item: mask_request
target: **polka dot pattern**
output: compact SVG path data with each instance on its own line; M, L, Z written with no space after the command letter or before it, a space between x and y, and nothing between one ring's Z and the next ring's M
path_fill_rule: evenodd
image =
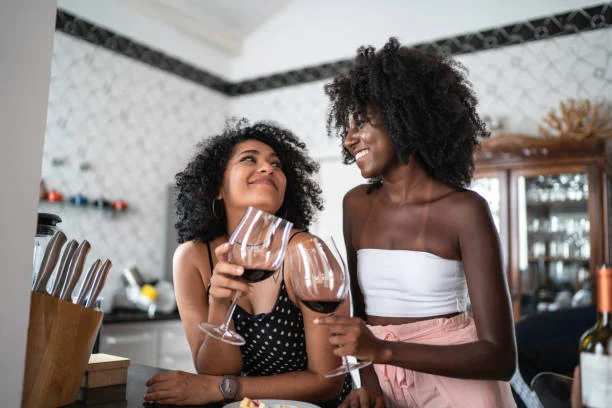
M284 279L281 284L276 302L271 312L262 314L252 315L237 305L233 318L234 324L237 332L245 338L246 344L241 347L243 362L243 375L252 376L265 376L307 370L308 361L302 312L289 298L285 284ZM352 388L352 381L350 375L346 375L341 397L330 406L335 406L346 397Z

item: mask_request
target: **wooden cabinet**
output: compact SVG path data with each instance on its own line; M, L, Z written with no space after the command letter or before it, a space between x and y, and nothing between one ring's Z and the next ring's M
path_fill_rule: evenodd
M515 320L525 315L579 304L595 300L595 289L588 290L589 284L595 284L594 274L598 265L608 261L608 199L609 179L606 174L605 142L594 138L581 141L537 138L520 135L507 135L487 140L476 153L474 181L471 187L488 200L499 233L504 255L504 267L507 273L513 304Z
M100 352L130 358L133 362L146 365L174 370L180 370L195 373L191 352L180 320L167 321L106 324L102 326L100 337Z

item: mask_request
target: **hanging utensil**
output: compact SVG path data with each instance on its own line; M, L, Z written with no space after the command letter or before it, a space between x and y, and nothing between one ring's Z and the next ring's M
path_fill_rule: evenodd
M94 281L92 289L86 301L85 307L92 307L103 287L107 278L109 272L112 266L111 261L107 259L102 265L99 270Z
M78 244L75 240L71 239L64 248L54 283L53 283L51 291L49 292L51 296L59 297L61 290L65 284L68 274L69 266L75 252L77 248Z
M82 273L86 256L91 248L90 244L87 240L83 240L76 250L76 251L70 264L68 276L60 294L61 299L72 302L72 293Z
M47 293L46 288L47 283L54 269L62 247L66 241L67 237L63 232L59 231L51 238L48 244L34 284L32 288L33 291L46 294Z
M91 266L84 279L80 289L79 288L78 294L74 303L77 305L83 305L83 301L85 300L85 296L90 292L93 286L94 281L98 271L101 263L100 259L97 259Z

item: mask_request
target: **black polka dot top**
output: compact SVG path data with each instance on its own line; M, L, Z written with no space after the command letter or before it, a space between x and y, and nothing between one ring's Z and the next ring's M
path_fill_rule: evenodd
M237 306L233 319L236 331L245 338L246 344L241 347L243 359L243 375L272 375L295 371L301 371L307 368L308 357L306 352L305 335L301 310L289 300L284 280L281 283L279 293L275 305L270 313L252 315Z

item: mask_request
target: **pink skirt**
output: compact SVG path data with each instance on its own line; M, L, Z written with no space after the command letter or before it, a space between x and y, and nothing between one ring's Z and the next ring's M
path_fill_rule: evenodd
M502 381L461 379L423 373L386 364L375 364L374 368L386 400L386 407L436 408L516 408L509 383ZM441 345L462 344L478 340L474 320L465 313L451 318L439 318L400 325L378 326L368 326L375 336L384 340L433 345Z

